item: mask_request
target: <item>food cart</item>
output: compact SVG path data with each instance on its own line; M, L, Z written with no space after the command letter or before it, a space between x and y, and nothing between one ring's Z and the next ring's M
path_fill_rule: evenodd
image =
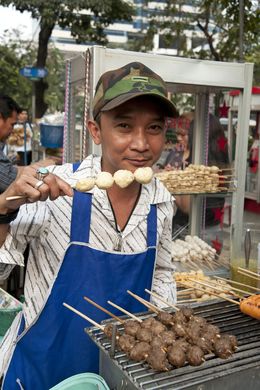
M195 118L193 136L193 164L202 164L207 165L208 157L209 130L208 121L209 113L214 111L215 96L231 89L239 91L239 102L236 146L231 188L223 193L190 193L192 201L189 229L191 235L203 236L205 230L204 211L204 196L221 196L228 197L232 206L231 223L227 230L227 246L231 265L244 256L242 243L243 231L243 215L248 131L253 65L248 63L228 63L190 59L109 49L103 47L93 46L86 53L67 61L66 68L66 103L64 137L64 163L83 159L89 153L100 154L100 148L93 143L87 132L87 121L91 114L90 109L94 93L94 88L101 74L133 61L140 61L159 74L166 82L171 96L193 96L195 103ZM259 325L257 321L242 314L236 306L225 302L202 303L194 305L195 315L202 315L220 326L224 332L233 332L239 340L240 350L229 360L222 360L208 356L206 362L199 367L186 366L167 372L155 372L144 362L132 362L125 353L115 350L114 339L109 340L98 326L85 330L100 349L100 373L112 389L183 389L212 388L216 389L227 388L240 388L257 389L259 382ZM145 319L155 313L136 313L140 318Z

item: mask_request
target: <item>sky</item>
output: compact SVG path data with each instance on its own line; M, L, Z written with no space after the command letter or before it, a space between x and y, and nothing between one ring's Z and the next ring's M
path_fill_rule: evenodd
M21 13L21 12L15 10L14 8L10 7L4 7L0 6L0 38L3 34L4 30L8 29L6 30L12 31L14 28L19 30L23 34L20 36L24 39L30 39L32 36L32 20L30 14L31 13L25 12Z

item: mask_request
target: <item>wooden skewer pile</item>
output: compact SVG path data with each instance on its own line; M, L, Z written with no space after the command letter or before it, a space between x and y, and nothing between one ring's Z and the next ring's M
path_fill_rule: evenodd
M182 193L213 193L231 191L234 189L234 175L222 175L223 170L215 166L211 166L197 165L191 164L183 170L178 170L164 171L157 174L156 173L156 177L163 182L163 183L169 191L175 194ZM232 187L229 186L232 184Z
M250 316L255 319L260 320L260 294L249 295L249 296L237 301L228 297L222 293L211 291L210 294L220 299L223 299L234 304L238 305L242 313L243 313ZM181 284L186 287L190 288L191 287L191 283L193 283L197 284L197 289L203 291L204 291L205 287L209 287L209 284L192 279L188 282L186 282L182 281ZM228 291L234 296L239 298L239 295L232 291ZM237 289L233 287L233 290L235 290L242 291ZM250 294L249 293L249 292L244 291L244 293ZM217 290L221 290L220 288ZM213 288L216 289L216 287Z
M203 270L198 271L184 272L176 272L174 275L178 287L177 294L177 299L178 303L187 303L197 301L203 301L212 299L216 299L216 295L217 293L219 298L229 297L231 294L235 297L240 298L244 295L249 295L254 291L260 291L255 288L245 284L241 283L234 282L234 281L218 277L211 277L204 275ZM240 288L232 286L234 284L238 284ZM185 285L186 289L180 289Z

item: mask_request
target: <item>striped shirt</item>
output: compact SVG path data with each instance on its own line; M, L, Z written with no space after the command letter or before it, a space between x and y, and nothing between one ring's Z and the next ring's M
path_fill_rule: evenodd
M22 206L16 219L11 224L11 230L5 242L0 250L0 280L8 277L14 265L24 266L23 253L26 246L30 241L30 253L27 266L24 293L25 297L24 312L26 327L31 324L40 312L47 298L69 243L70 233L72 198L65 196L54 201L38 202ZM121 253L131 253L145 251L147 247L146 237L147 227L147 217L151 204L157 204L157 241L156 268L153 283L153 290L171 302L176 302L176 294L175 283L172 275L174 267L171 261L171 254L170 249L172 220L174 209L174 198L157 179L153 179L151 183L142 186L140 197L136 206L125 228L121 233L122 241ZM95 186L93 190L90 233L89 242L91 246L101 250L114 251L118 243L119 238L112 209L105 190L101 190ZM72 186L80 179L97 175L101 169L101 158L90 154L81 164L74 174L70 163L59 166L50 167L49 170L62 178ZM9 342L12 338L10 333L14 333L15 322L2 346L6 358Z
M3 151L5 144L2 142L0 142L0 193L4 192L9 185L14 181L17 175L17 169Z

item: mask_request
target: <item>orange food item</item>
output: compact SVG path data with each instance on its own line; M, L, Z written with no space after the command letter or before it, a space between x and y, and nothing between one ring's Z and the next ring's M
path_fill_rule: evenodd
M260 295L258 295L256 294L244 299L240 302L240 308L241 312L250 316L256 319L260 320Z

